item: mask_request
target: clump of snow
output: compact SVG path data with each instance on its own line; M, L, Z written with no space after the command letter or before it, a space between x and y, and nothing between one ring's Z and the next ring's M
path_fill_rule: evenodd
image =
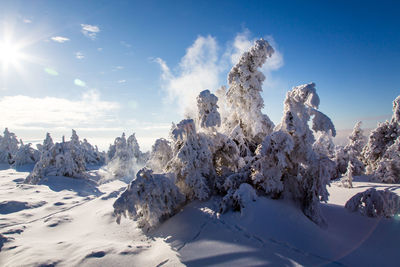
M165 175L159 174L154 174L150 169L142 168L137 174L136 178L131 182L126 191L124 191L114 204L114 213L117 217L117 222L120 222L121 216L126 216L127 213L129 217L138 221L138 226L147 230L152 228L157 225L165 219L173 215L185 200L184 196L181 194L178 188L170 178Z
M400 213L400 197L395 193L391 192L387 190L377 190L374 188L370 188L363 192L357 194L347 201L345 208L352 212L356 212L357 211L366 216L373 217L392 217Z

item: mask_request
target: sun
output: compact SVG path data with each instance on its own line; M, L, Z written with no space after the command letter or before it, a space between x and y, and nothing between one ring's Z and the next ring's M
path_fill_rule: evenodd
M0 62L3 68L3 70L8 70L9 66L11 65L16 66L20 63L20 61L23 57L23 55L20 49L19 45L11 43L12 42L6 41L2 41L4 42L0 42Z

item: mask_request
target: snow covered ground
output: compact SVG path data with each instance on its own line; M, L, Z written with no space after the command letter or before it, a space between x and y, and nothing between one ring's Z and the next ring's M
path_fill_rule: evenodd
M51 177L40 185L27 185L22 183L31 167L16 171L5 166L0 167L0 266L178 266L182 265L193 266L227 265L238 266L291 266L295 265L318 266L396 266L398 255L398 243L400 239L400 218L388 219L367 218L355 213L351 213L344 209L345 202L352 196L371 187L382 189L387 188L400 195L400 186L372 183L357 179L353 182L354 188L350 189L340 187L338 183L333 183L329 189L330 199L328 203L323 205L323 212L328 222L328 226L325 230L312 223L293 203L260 197L241 212L230 212L220 215L215 197L206 202L194 201L173 217L151 232L146 234L137 228L135 222L122 218L121 225L116 224L112 204L127 185L119 180L98 186L94 183L63 177Z

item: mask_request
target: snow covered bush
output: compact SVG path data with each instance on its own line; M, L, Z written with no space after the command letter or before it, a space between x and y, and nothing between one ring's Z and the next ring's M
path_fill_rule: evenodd
M124 132L121 137L116 138L113 145L111 145L107 154L107 164L105 167L105 169L109 175L114 178L134 177L137 170L144 166L148 156L140 151L139 145L136 139L135 134L133 134L126 139ZM108 180L112 178L107 178Z
M262 88L262 84L266 77L258 70L274 52L274 51L267 41L260 39L255 42L248 52L243 53L237 64L233 67L228 75L228 80L229 88L226 94L226 99L222 100L226 102L229 112L227 113L228 117L224 119L224 128L223 132L245 147L240 146L241 154L249 153L249 151L254 152L256 148L257 144L261 143L265 136L272 132L274 125L267 115L262 114L261 110L265 105L261 96Z
M252 202L256 201L257 197L257 194L255 190L252 186L247 183L242 183L237 190L230 190L224 197L220 205L220 211L224 212L225 211L232 206L233 210L239 211L242 211L248 205Z
M363 192L358 193L348 200L345 205L345 208L352 212L356 212L357 211L366 216L371 217L392 217L400 213L400 197L396 194L387 190L376 190L375 188L371 188Z
M166 171L174 173L177 178L176 184L184 195L190 200L196 199L203 200L208 198L210 194L212 181L215 177L215 171L213 165L211 152L209 146L208 138L203 133L196 133L195 122L191 119L181 120L179 124L173 126L171 131L172 147L173 156L166 166Z
M0 136L0 163L4 163L13 164L14 162L14 157L18 150L18 145L19 143L15 134L11 132L9 132L8 128L5 128L3 136Z
M378 127L370 133L368 142L362 151L362 155L364 159L364 163L366 164L366 170L367 174L373 174L377 170L384 155L387 149L394 144L396 140L400 135L400 103L400 95L393 101L393 114L390 122L388 121L378 124Z
M31 164L35 163L39 161L41 155L39 151L33 148L32 149L31 143L29 143L25 145L21 139L20 141L20 147L19 147L17 152L14 157L14 160L13 167L18 167L27 164Z
M119 223L122 216L126 217L127 214L130 218L138 221L138 226L147 230L152 228L175 213L185 201L185 197L180 193L178 188L170 178L162 174L154 174L151 170L144 168L137 173L136 178L132 181L128 187L114 203L114 213L117 217L117 222Z
M71 140L67 142L64 141L60 143L56 143L48 150L43 149L39 161L35 165L34 170L25 178L25 183L33 184L37 184L44 178L48 176L64 176L76 178L88 178L86 171L85 159L79 144L79 138L73 129Z

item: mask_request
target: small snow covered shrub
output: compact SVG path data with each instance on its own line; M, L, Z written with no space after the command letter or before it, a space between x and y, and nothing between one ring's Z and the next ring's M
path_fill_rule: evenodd
M37 150L31 147L31 143L29 143L25 145L21 139L20 142L20 146L17 152L14 157L14 160L13 167L16 167L21 166L25 164L32 164L38 162L40 158L40 152Z
M122 216L128 215L131 219L138 220L138 226L147 230L154 227L167 218L173 215L185 201L185 197L180 193L178 188L170 178L165 175L159 174L155 174L149 169L143 168L137 173L136 178L132 181L128 187L114 203L114 213L117 217L117 222L119 223Z
M25 183L34 184L38 184L41 180L47 176L64 176L76 178L88 178L86 171L85 159L79 144L79 139L74 130L70 141L66 142L64 140L60 143L56 143L48 150L43 149L39 161L35 165L33 171L29 174L25 180Z
M356 212L357 211L366 216L371 217L392 217L399 213L400 213L400 197L396 194L387 190L378 190L371 188L363 192L357 194L348 200L346 204L345 203L345 208L352 212Z
M230 208L233 208L233 210L241 211L248 205L252 202L256 201L257 197L257 194L255 190L250 184L246 183L242 183L237 190L231 190L225 195L220 204L220 211L223 212Z
M18 145L19 143L15 134L11 132L9 132L8 128L5 128L4 132L4 136L0 136L0 163L4 163L13 164L14 162L14 157L18 150Z

